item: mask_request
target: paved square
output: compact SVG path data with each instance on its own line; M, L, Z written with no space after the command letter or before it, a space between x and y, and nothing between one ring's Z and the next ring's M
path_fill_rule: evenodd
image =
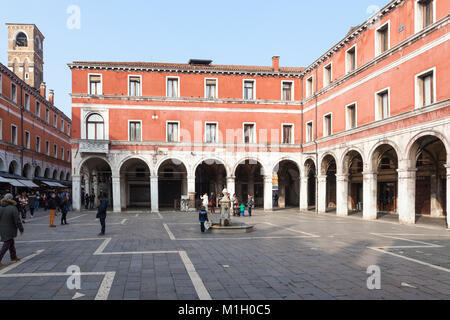
M256 210L252 217L233 218L255 225L255 232L233 235L200 233L197 213L163 212L159 214L132 212L108 215L106 237L97 237L100 227L94 212L69 213L68 225L50 229L48 225L48 213L41 211L25 225L25 235L15 240L18 253L23 260L0 270L0 299L183 299L187 300L206 299L448 299L450 295L450 231L377 221L369 222L356 218L346 218L287 210L268 213ZM368 266L377 265L381 271L381 290L367 289ZM70 288L66 285L74 274L66 272L69 266L78 266L80 270L81 289ZM212 219L218 222L219 216L213 215ZM10 263L6 255L2 263Z

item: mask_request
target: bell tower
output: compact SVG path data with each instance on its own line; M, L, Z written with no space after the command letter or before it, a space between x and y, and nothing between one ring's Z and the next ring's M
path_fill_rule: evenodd
M43 45L44 37L35 24L17 24L7 23L6 25L8 29L8 68L12 71L21 79L31 86L39 90L40 86L43 81Z

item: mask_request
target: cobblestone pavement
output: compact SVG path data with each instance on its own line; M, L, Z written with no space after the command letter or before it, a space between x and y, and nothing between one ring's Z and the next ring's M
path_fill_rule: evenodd
M252 217L233 218L255 225L255 232L237 235L201 234L196 213L163 212L158 214L137 211L118 214L108 213L106 237L97 236L101 228L93 212L70 212L67 226L48 227L48 213L41 211L25 224L25 235L16 239L16 249L23 262L9 265L8 255L2 260L9 266L0 270L0 299L164 299L421 299L448 299L450 295L450 231L363 220L287 210L268 213L256 210ZM367 289L367 267L377 265L381 271L381 290ZM69 289L67 268L72 265L80 266L81 289ZM218 222L218 214L212 219Z

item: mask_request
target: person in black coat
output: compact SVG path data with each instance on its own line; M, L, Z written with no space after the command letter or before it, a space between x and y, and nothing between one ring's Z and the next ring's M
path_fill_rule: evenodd
M199 213L199 217L201 232L204 233L205 231L205 227L204 223L207 221L209 221L207 213L204 206L202 206L200 211Z
M68 224L66 220L67 212L67 206L68 200L66 195L64 193L61 198L60 205L60 209L62 214L61 221L61 225L66 225Z
M100 203L97 209L98 210L97 213L96 218L100 219L101 229L99 236L101 236L105 235L105 234L106 214L108 202L106 198L104 198L102 194L98 198L98 199Z

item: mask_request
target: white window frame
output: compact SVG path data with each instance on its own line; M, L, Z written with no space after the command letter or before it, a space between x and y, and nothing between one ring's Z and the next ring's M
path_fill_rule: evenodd
M88 94L90 95L94 95L98 96L99 95L103 95L103 79L102 74L96 73L88 73L87 78L88 76L88 81L87 79L88 85ZM91 87L90 76L100 76L100 93L94 94L91 93Z
M46 155L49 156L50 156L50 141L46 140L45 145L46 151Z
M282 123L281 126L281 144L287 144L283 142L284 140L284 126L291 126L291 132L290 143L287 143L290 145L295 144L295 136L294 132L295 126L293 123Z
M314 139L314 125L313 120L306 122L305 127L305 142L308 143L313 141ZM311 135L312 136L308 137L308 125L311 124Z
M12 124L11 127L11 143L17 145L18 143L18 129L17 129L18 127L17 126ZM14 141L12 140L13 136L13 127L14 127L16 132L15 136L15 140Z
M133 142L142 142L143 140L143 127L142 120L128 120L128 141ZM141 131L140 136L141 136L139 140L130 140L130 123L133 122L139 122L140 124Z
M218 99L218 94L219 92L218 85L219 87L218 82L219 84L218 78L204 78L204 95L205 99L212 99L207 97L207 86L206 84L207 80L214 80L216 81L215 94L215 98L213 99Z
M414 19L415 33L416 33L424 29L423 22L423 18L419 2L421 0L415 0L414 13L415 18ZM431 24L432 24L436 22L436 0L433 0L433 4L432 11L433 18Z
M30 111L30 100L31 102L30 95L28 93L24 93L24 102L25 106L24 106L27 111Z
M284 101L294 101L295 99L295 82L292 80L282 80L281 83L281 100ZM283 87L284 83L291 83L291 99L289 100L284 100L283 98L283 94L284 92Z
M36 100L35 112L38 117L40 117L40 109L41 111L40 106L41 108L40 102Z
M180 125L180 121L172 120L166 120L166 142L173 143L179 143L180 141L180 132L181 130ZM176 142L168 140L168 124L170 123L177 123L178 125L178 135L177 140Z
M41 140L40 136L36 136L36 143L37 149L36 147L36 152L40 153L41 151ZM38 141L39 139L39 143L37 143Z
M314 77L312 74L311 76L307 78L305 84L306 98L309 98L313 96L314 94ZM311 85L310 89L309 87L309 82Z
M323 67L323 86L324 88L330 85L333 81L333 66L332 62L329 62L328 64ZM326 79L325 75L327 74L326 68L329 67L330 67L330 80L329 78L328 83L326 83Z
M61 127L61 131L64 132L64 120L61 116L60 121Z
M346 72L345 73L347 74L351 72L352 72L358 68L357 50L357 45L355 44L349 48L345 51L345 68ZM351 50L354 49L355 55L355 68L354 70L350 70L349 55L349 51Z
M70 135L70 123L68 123L67 126L67 135L71 136Z
M433 67L429 69L421 72L415 75L415 108L421 108L427 106L422 103L420 95L420 89L419 78L420 78L424 75L431 72L433 73L433 86L432 90L433 96L431 104L435 103L437 101L436 98L436 67Z
M323 137L333 136L333 113L331 112L328 113L323 115ZM327 116L331 116L330 119L330 133L329 135L327 131L326 133L326 118Z
M54 144L53 148L54 154L53 156L56 158L58 158L57 155L58 155L57 152L58 151L57 144Z
M346 130L350 130L356 128L358 127L357 114L357 103L355 100L355 102L348 104L345 107L346 125ZM348 111L350 106L354 106L355 110L355 127L353 128L351 126L350 120L348 116Z
M69 162L70 160L70 150L66 150L67 154L67 159L65 160Z
M15 103L17 104L17 100L18 92L17 85L15 83L11 83L11 100ZM15 87L15 94L13 97L13 87Z
M218 122L214 121L206 121L204 125L204 143L212 144L217 143L219 143L219 127ZM216 134L215 132L216 141L214 142L207 142L206 131L206 126L209 124L215 124L216 126Z
M179 98L181 97L180 84L180 77L178 76L166 76L166 97L171 98ZM177 79L177 96L175 97L169 97L168 88L168 83L169 79Z
M31 149L30 148L31 135L29 131L25 130L24 133L25 148L27 149ZM27 139L27 133L28 135L28 142Z
M390 27L390 20L389 20L375 30L375 52L375 56L377 56L385 52L386 51L381 52L380 41L380 35L379 30L387 26L387 38L388 36L387 46L388 46L386 50L387 51L391 48L391 44Z
M253 125L254 131L253 137L253 141L249 142L248 144L255 144L256 144L258 139L257 140L257 135L256 122L243 122L242 125L242 142L243 144L247 144L246 142L245 141L245 125Z
M60 147L61 156L61 160L64 160L64 147Z
M54 113L53 118L53 126L56 128L58 128L58 118L56 113Z
M50 124L50 111L47 107L45 113L45 118L47 123Z
M128 85L127 86L128 96L131 97L135 97L130 95L130 79L131 77L135 77L140 78L140 81L139 94L135 96L137 97L141 97L142 95L142 88L143 84L142 75L135 75L130 74L127 78L128 81L127 82Z
M374 97L375 99L375 120L378 121L386 119L390 117L391 115L391 102L390 87L386 87L386 88L380 90L376 92ZM387 91L388 95L388 114L385 118L381 118L381 115L379 111L380 108L379 103L379 94L386 91Z
M252 101L256 100L256 79L243 79L242 82L242 99L248 101ZM245 96L245 82L253 82L253 95L252 99L246 99Z

